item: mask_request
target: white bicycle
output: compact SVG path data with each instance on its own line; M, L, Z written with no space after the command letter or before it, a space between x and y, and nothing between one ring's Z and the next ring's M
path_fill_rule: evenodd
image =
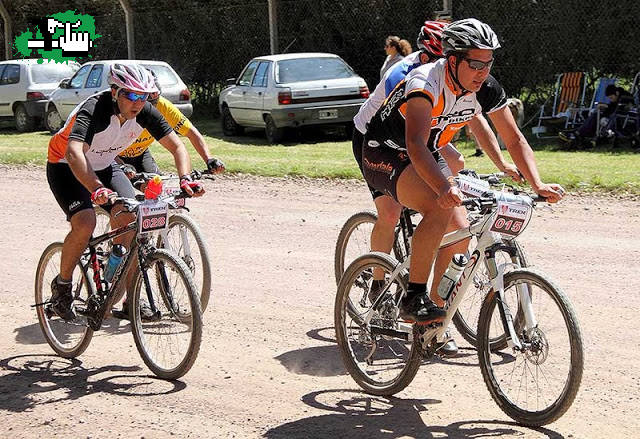
M488 191L480 198L465 200L463 205L480 213L469 227L444 235L442 246L473 237L478 239L459 280L445 302L446 318L439 326L411 325L398 319L400 299L407 293L409 257L401 263L385 253L373 252L358 257L347 268L339 283L334 310L336 336L346 368L354 380L368 393L388 396L399 392L411 383L423 359L437 354L436 343L444 341L445 332L478 271L485 268L489 274L491 288L482 303L477 328L477 351L483 378L494 400L507 415L523 425L538 426L550 423L562 416L571 405L579 388L583 370L583 343L577 318L567 295L546 275L535 269L517 267L510 271L512 262L498 260L495 255L505 251L515 255L513 246L507 243L525 229L531 217L535 201L527 195L493 191ZM373 268L385 272L385 285L378 295L370 295Z

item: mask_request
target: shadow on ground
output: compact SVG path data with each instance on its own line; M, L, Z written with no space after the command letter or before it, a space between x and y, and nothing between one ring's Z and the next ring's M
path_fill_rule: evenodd
M97 368L85 368L79 359L67 359L51 355L40 355L34 354L10 357L0 360L0 409L12 412L22 412L40 405L77 400L86 395L94 395L101 392L126 396L148 396L174 393L187 388L183 381L167 381L143 374L131 374L142 369L138 366L126 366L110 365Z
M324 438L328 437L373 438L397 438L401 437L424 438L477 438L500 437L509 438L525 435L527 429L514 423L495 420L466 420L444 425L438 424L438 420L430 418L428 406L442 403L434 399L403 399L391 397L374 396L343 389L311 392L301 398L303 402L313 408L326 411L331 413L288 422L264 432L266 438ZM544 428L537 428L538 437L557 439L564 437L555 431ZM354 394L349 398L344 398L345 393Z

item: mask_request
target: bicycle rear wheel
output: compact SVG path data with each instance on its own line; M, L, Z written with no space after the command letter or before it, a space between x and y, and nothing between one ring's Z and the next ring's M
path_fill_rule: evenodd
M168 249L175 253L185 262L191 273L200 299L202 312L206 310L210 299L211 285L211 266L208 249L204 238L197 224L188 216L181 214L174 214L169 217L169 222L166 237L161 234L159 237L158 247Z
M477 329L480 310L485 297L491 288L491 280L488 273L488 268L485 262L478 270L474 277L473 282L469 287L452 320L457 330L468 343L477 348ZM512 258L506 251L500 251L496 253L496 265L507 264L505 272L508 272L517 267L525 268L530 265L529 260L523 247L515 240L508 243L516 249L516 256ZM491 341L492 349L503 349L506 345L506 338L504 333L494 335ZM515 314L516 321L520 318L520 314ZM515 266L508 266L508 264L514 264Z
M138 274L134 288L128 299L132 329L137 348L144 362L156 376L166 379L177 379L188 372L197 358L200 346L202 333L202 317L199 298L188 267L180 258L166 250L157 249L146 258L146 265ZM149 321L141 321L140 308L142 304L147 304L156 312L155 317ZM148 286L144 279L145 274L148 279Z
M519 269L506 274L504 280L504 296L507 307L512 310L520 304L520 294L529 294L531 301L531 311L536 321L534 326L527 330L524 323L515 331L524 347L520 351L504 349L498 352L491 347L490 342L494 333L503 333L502 322L499 317L498 296L493 290L487 295L481 310L478 331L478 356L483 378L492 397L504 412L519 423L529 426L541 426L554 421L563 415L571 405L579 388L583 371L583 343L577 318L569 300L563 291L542 273L529 269Z
M79 315L72 321L65 321L50 311L47 305L35 306L40 326L47 342L56 353L65 358L73 358L83 354L92 339L93 331L88 327L86 318ZM40 258L37 268L35 279L35 304L42 304L51 299L51 284L53 280L60 272L60 259L63 244L55 241L46 248ZM73 273L73 284L72 293L75 299L73 303L73 307L85 305L88 298L94 291L93 285L82 265L78 263Z
M374 252L360 256L348 266L339 284L334 311L336 337L346 369L359 386L369 393L377 395L392 395L402 390L411 383L416 374L422 359L420 347L414 336L412 326L397 319L398 311L396 304L402 294L406 292L407 284L403 276L399 276L393 281L381 300L376 299L380 296L370 297L371 278L370 274L374 268L382 270L387 281L398 263L392 257L382 253ZM370 320L366 323L366 318L372 308L372 300L378 302Z
M373 227L377 220L377 213L370 211L362 211L354 214L345 222L341 229L337 239L334 260L334 267L336 283L338 285L346 267L357 257L370 251L370 240Z

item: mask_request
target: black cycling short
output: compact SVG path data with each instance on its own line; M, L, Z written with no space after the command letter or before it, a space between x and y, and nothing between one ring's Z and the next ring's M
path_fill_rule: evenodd
M354 156L357 162L363 176L364 176L362 161L362 151L364 140L364 136L358 129L354 128L353 132L352 143L352 147ZM368 185L369 190L374 200L380 196L384 195L383 193L375 189L370 185Z
M49 185L58 203L67 216L67 220L70 221L71 217L78 212L85 209L93 209L93 205L91 201L91 194L75 177L70 167L67 163L52 163L48 162L46 171ZM97 176L104 186L118 193L120 197L135 198L135 192L131 183L117 163L113 162L112 165L102 170L95 171ZM104 209L110 212L111 206L104 205Z
M411 162L406 151L392 148L385 146L380 146L379 142L365 137L362 149L363 172L365 179L369 185L384 194L391 196L394 200L398 201L397 192L397 182L403 171ZM434 156L441 171L446 177L452 176L452 173L442 155L436 152Z
M123 162L132 166L135 168L136 172L141 173L141 172L148 173L160 174L160 171L148 147L141 155L133 157L126 157L118 156Z

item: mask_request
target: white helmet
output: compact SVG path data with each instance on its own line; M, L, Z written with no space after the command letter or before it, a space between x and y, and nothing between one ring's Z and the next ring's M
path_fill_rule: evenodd
M120 89L126 89L140 93L155 93L159 91L156 86L152 75L147 69L141 66L133 64L129 65L123 64L113 64L110 69L110 73L108 83Z
M445 55L456 52L465 52L471 49L485 49L494 50L501 47L499 42L497 36L490 26L474 18L470 18L453 22L444 28L442 38L442 42L443 50Z

